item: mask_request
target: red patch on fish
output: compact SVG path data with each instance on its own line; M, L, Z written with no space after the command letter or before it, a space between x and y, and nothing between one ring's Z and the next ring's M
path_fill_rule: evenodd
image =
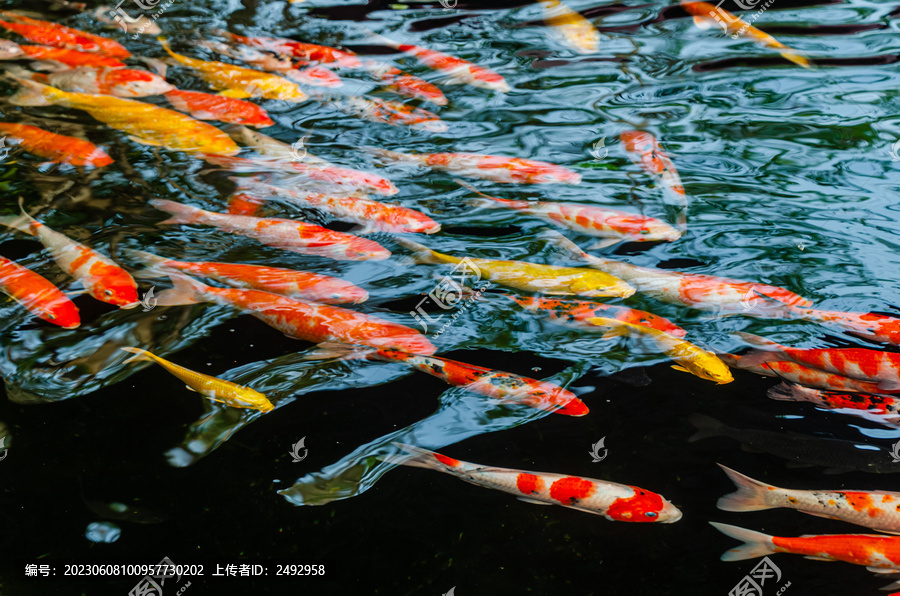
M607 516L617 521L642 522L653 522L659 519L658 513L665 507L661 496L637 487L631 486L635 493L632 497L616 499L607 511ZM657 513L648 517L647 513Z
M542 491L544 488L544 482L540 477L529 473L520 473L517 477L517 488L523 495L530 495Z
M550 497L564 505L572 505L579 501L590 497L595 491L594 483L588 480L569 476L556 481L550 487Z
M434 457L440 462L445 465L452 467L458 466L460 462L456 459L437 453L433 453Z

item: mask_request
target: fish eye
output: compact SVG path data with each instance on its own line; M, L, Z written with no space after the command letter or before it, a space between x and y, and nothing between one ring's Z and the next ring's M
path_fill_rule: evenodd
M104 289L104 294L108 296L112 296L113 294L112 290L108 289L106 289L105 291Z
M52 313L47 313L47 317L51 320L56 320L56 315Z
M646 511L645 516L650 518L654 518L658 517L658 514L655 512L647 512Z

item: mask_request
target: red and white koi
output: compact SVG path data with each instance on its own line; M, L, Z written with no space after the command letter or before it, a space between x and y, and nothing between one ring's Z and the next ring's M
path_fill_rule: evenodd
M114 162L103 149L88 141L74 137L53 133L34 126L21 124L0 122L0 133L5 139L7 146L18 146L28 152L56 163L67 164L80 167L102 167Z
M56 71L45 75L34 75L31 79L68 92L108 95L125 98L141 97L164 94L176 88L158 75L145 70L125 68L93 67L85 67L76 68Z
M29 59L39 62L44 67L50 65L57 69L64 68L92 67L99 68L105 67L110 68L123 68L127 65L119 59L101 54L68 49L34 45L19 45L7 40L1 40L0 45L0 59L4 60L13 59ZM18 51L12 50L13 45Z
M526 502L548 505L552 504L602 516L612 521L644 523L675 523L683 517L680 510L660 495L642 488L602 480L566 475L485 466L459 460L415 446L392 443L414 457L390 456L382 459L388 462L430 469L448 473L472 484L509 493Z
M491 155L463 153L408 154L364 146L364 150L390 162L404 163L413 163L434 170L501 183L518 183L531 184L554 183L579 184L582 178L579 174L559 165L533 160Z
M311 95L311 97L347 114L370 122L409 127L435 133L447 132L448 128L447 123L441 120L438 115L426 110L398 102L359 96L352 96L332 97Z
M827 390L853 392L870 393L887 392L879 388L878 383L855 379L844 376L823 371L790 361L775 361L758 364L750 364L741 356L726 354L719 354L719 358L732 367L771 377L778 377L784 380L810 387Z
M786 318L805 320L834 325L846 331L867 339L896 345L900 345L900 318L877 314L822 310L813 308L805 308L793 307L785 310Z
M688 199L679 175L674 165L668 156L662 151L656 138L650 133L635 130L621 133L620 138L633 160L641 166L645 172L652 176L663 189L664 195L670 203L679 208L678 222L683 227L686 223L688 208Z
M219 229L251 238L270 246L303 254L321 256L339 260L385 260L392 253L375 242L349 234L333 231L317 225L295 220L234 215L212 212L171 201L160 199L154 199L149 202L152 206L173 216L160 224L200 224L213 226Z
M782 401L809 402L820 408L855 416L894 428L900 428L900 398L895 396L864 393L849 393L826 391L806 387L796 384L782 383L768 390L767 395L772 399Z
M80 317L78 309L70 299L51 282L39 274L4 257L0 257L0 290L25 308L32 314L43 320L67 329L77 328L80 324Z
M203 92L176 89L165 94L166 98L175 109L189 114L199 120L213 120L227 123L261 127L271 126L275 124L268 115L265 109L252 102Z
M415 99L420 99L441 106L447 105L448 101L443 92L436 86L422 79L385 64L380 64L376 62L366 60L363 66L366 70L385 85L387 89L401 95Z
M195 45L244 62L250 65L265 71L277 73L296 82L317 86L328 87L340 87L342 84L341 80L335 73L324 67L312 67L301 70L297 69L289 59L277 57L248 46L234 46L219 42L204 40L195 43Z
M0 19L0 26L38 44L90 52L99 52L115 58L127 58L132 55L120 44L114 40L50 22L34 19L8 11L2 10L0 14L6 21Z
M305 43L283 38L257 37L247 37L238 35L222 30L214 30L214 33L223 37L231 43L244 45L265 50L279 55L292 57L308 63L325 63L352 69L361 68L362 62L354 53L320 45Z

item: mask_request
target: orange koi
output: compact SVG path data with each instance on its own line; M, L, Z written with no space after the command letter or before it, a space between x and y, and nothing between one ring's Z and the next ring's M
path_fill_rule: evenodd
M680 209L678 216L678 223L683 227L686 223L688 208L688 200L682 182L674 165L668 156L662 151L656 138L650 133L639 131L628 131L621 133L620 138L633 160L637 163L663 187L665 197L671 198L671 203Z
M266 202L253 197L247 194L241 193L235 193L230 197L227 212L229 214L238 215L259 216L261 206Z
M826 372L790 361L775 361L750 365L743 357L729 354L719 354L719 358L726 362L730 367L743 369L760 375L772 377L779 377L784 380L810 387L828 390L853 392L870 393L887 392L879 388L878 383L850 378L845 376Z
M53 133L34 126L21 124L0 122L0 135L4 136L9 145L18 145L28 152L50 160L56 163L69 164L80 167L102 167L114 162L105 151L91 142L74 137Z
M131 250L127 253L150 268L141 272L141 277L155 277L165 275L167 270L174 270L213 279L237 288L249 288L292 297L330 304L349 303L360 303L368 300L368 293L354 284L331 276L289 269L243 264L208 262L189 262L160 257L147 252Z
M339 76L330 69L320 66L311 66L301 69L293 68L284 72L285 76L299 83L320 87L335 88L343 86L343 83Z
M373 61L365 61L364 68L385 85L387 89L401 95L415 99L419 99L433 103L440 106L447 105L448 101L443 92L436 86L426 81L385 64L379 64Z
M432 451L409 445L392 443L397 447L413 456L389 456L381 458L388 462L430 469L448 473L472 484L513 494L523 501L531 503L560 505L572 509L603 516L612 521L647 523L674 523L682 518L681 511L660 495L641 488L602 480L557 474L492 467L458 460Z
M17 58L27 58L35 61L53 63L70 68L76 68L85 66L99 68L105 67L110 68L123 68L127 65L119 59L100 54L62 48L31 45L20 45L21 53Z
M351 344L380 348L392 348L418 354L431 355L437 350L429 340L414 329L370 315L335 306L302 300L251 289L215 288L180 274L171 274L175 288L161 293L158 298L158 305L167 306L211 302L235 308L248 313L290 337L321 344Z
M518 183L531 184L554 183L577 184L581 183L581 176L565 167L550 163L533 160L492 155L460 153L409 154L364 146L364 150L390 162L401 162L414 163L433 170L447 172L463 176L482 179L500 183Z
M78 309L72 301L50 281L35 272L4 257L0 256L0 290L25 308L31 313L41 319L67 329L77 328L80 324L80 318Z
M333 72L326 68L320 67L312 67L301 70L297 69L289 59L279 58L247 46L234 47L224 43L204 40L198 42L194 45L215 51L221 54L244 62L262 70L278 73L296 82L317 86L330 87L340 87L342 83L339 77Z
M34 19L5 10L0 13L7 21L0 20L0 26L38 44L90 52L99 52L115 58L127 58L131 56L130 52L115 40L74 29L50 22Z
M423 356L390 349L381 349L376 352L375 358L390 362L399 362L418 370L441 379L450 385L464 388L468 391L510 403L520 403L533 408L571 416L585 416L589 411L588 407L573 393L553 383L538 380L502 371L494 370L435 356Z
M831 410L843 414L855 416L894 428L900 428L900 399L894 396L865 393L847 393L827 391L805 387L797 384L782 383L769 389L767 393L769 398L781 401L810 402L819 408Z
M283 38L257 37L247 37L238 35L222 30L214 30L214 33L223 37L231 43L240 44L269 51L279 55L293 57L305 62L324 63L333 63L340 67L355 69L362 67L362 62L354 53L320 45L305 43Z
M227 123L238 124L257 127L267 127L275 124L268 115L265 109L249 101L202 92L176 89L165 94L166 98L173 107L180 111L188 113L194 118L201 120L214 120Z
M84 66L76 68L61 70L40 76L46 79L41 81L63 91L90 94L112 95L117 97L130 98L141 97L164 94L176 88L158 75L145 70L125 68L91 67Z
M544 14L544 21L565 44L579 53L588 54L597 52L599 48L600 34L589 20L570 8L564 3L558 0L541 0Z
M790 307L785 310L785 314L790 318L817 322L824 324L832 324L858 336L875 341L900 345L900 318L872 313L861 313L823 310L811 308Z
M149 202L152 206L173 216L160 224L200 224L213 226L229 232L249 237L270 246L303 254L322 256L338 260L385 260L392 253L375 242L353 235L335 231L316 225L294 220L223 214L204 210L172 201L160 199L154 199Z
M438 115L423 109L393 101L357 96L330 97L322 96L313 96L313 98L322 101L328 105L345 113L372 122L398 126L402 125L435 133L447 132L448 128L447 123L442 121Z
M140 304L137 293L137 286L128 272L106 256L55 231L35 220L23 210L20 217L12 216L0 217L0 224L35 237L49 250L52 257L61 269L77 280L81 282L87 292L96 299L126 309L134 308Z

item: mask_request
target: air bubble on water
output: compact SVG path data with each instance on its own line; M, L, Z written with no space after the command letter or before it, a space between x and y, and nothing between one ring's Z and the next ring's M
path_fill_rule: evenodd
M84 536L89 540L96 543L112 543L118 540L121 534L121 529L115 524L111 522L93 522L88 525Z

